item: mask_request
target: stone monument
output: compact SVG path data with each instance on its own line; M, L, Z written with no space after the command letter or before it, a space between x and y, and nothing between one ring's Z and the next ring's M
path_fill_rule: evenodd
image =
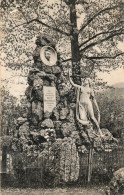
M76 99L75 90L72 86L69 80L68 75L64 73L62 64L61 64L59 59L59 55L56 49L55 43L47 37L42 36L42 37L39 36L36 40L36 47L33 53L34 64L29 73L27 78L29 86L27 88L25 94L29 103L27 116L18 118L17 123L17 134L14 138L12 143L13 159L13 166L16 171L16 167L20 167L24 169L29 168L36 167L42 169L42 173L43 177L48 175L55 179L56 182L58 183L62 181L67 183L77 181L79 177L79 172L80 168L79 161L79 153L87 153L89 148L91 146L97 151L102 149L101 139L94 132L92 123L87 126L83 126L76 118ZM109 135L109 141L112 142L112 137ZM103 131L108 132L108 129Z

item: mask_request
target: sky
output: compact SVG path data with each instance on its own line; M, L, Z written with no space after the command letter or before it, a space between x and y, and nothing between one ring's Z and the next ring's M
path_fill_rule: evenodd
M25 95L25 91L28 86L27 81L27 77L23 77L19 76L20 72L21 71L11 71L8 67L8 70L7 70L3 67L1 71L1 74L4 81L3 82L4 86L9 90L12 95L18 98L18 102L20 100L20 96L21 96ZM120 69L115 70L108 73L100 73L98 74L99 78L102 78L105 82L107 81L110 86L120 82L124 82L124 69L120 68Z

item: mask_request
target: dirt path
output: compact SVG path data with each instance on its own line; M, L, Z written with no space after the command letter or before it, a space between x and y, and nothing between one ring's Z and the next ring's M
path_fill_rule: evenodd
M22 189L17 188L13 189L13 188L2 189L2 195L105 195L105 194L104 190L105 189L96 187L90 188L78 187L80 188L61 188L45 189L30 189L32 188Z

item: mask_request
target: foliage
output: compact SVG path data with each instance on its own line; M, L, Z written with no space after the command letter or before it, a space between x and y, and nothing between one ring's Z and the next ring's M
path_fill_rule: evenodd
M19 116L21 116L26 113L27 108L26 105L26 100L22 99L21 100L21 104L20 106L17 102L17 98L16 98L9 93L9 91L8 91L3 87L1 90L1 98L2 96L1 105L1 109L2 107L1 112L2 116L1 121L1 134L4 135L13 135L15 133L16 129L16 121Z
M101 114L101 127L104 127L110 130L112 134L116 136L120 136L121 130L123 128L124 124L124 90L123 88L119 89L114 89L114 88L112 89L107 89L106 91L102 92L97 95L97 100L100 108Z
M96 71L107 71L122 66L124 62L122 57L124 53L119 49L118 44L122 42L124 33L123 28L124 21L122 17L124 5L122 0L113 0L105 1L101 0L97 1L93 0L82 1L76 0L58 0L51 1L19 0L20 1L13 0L2 0L1 4L2 10L1 14L2 18L3 28L2 30L4 35L2 42L2 47L4 55L3 59L9 67L17 68L21 68L30 67L33 62L32 55L32 51L34 47L34 40L37 35L44 34L50 35L57 43L57 47L58 51L61 51L61 62L66 63L72 61L73 73L76 77L82 70L83 76L87 76L91 74L92 71L95 75ZM84 68L81 70L80 71L80 66Z

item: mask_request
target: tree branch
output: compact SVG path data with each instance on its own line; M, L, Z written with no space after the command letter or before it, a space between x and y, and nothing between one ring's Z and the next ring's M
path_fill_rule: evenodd
M15 26L16 27L22 26L23 25L27 25L31 23L36 22L45 26L53 30L58 32L67 36L70 36L70 34L66 32L65 32L60 29L50 26L47 24L41 21L37 18L33 19L29 21L19 25Z
M79 48L83 46L83 45L96 38L101 35L112 33L116 32L118 30L114 30L112 31L105 31L97 34L83 42L79 47ZM120 21L119 23L124 23L124 21ZM113 26L113 27L114 28L116 25Z
M119 35L124 34L124 32L122 30L124 29L119 29L118 32L117 30L115 34L112 34L103 39L102 39L90 44L84 48L80 50L80 52L84 52L85 51L91 47L92 47L103 42L108 40L114 37L115 36ZM119 33L119 31L120 31L120 32ZM121 32L121 31L122 31L123 32Z
M109 7L99 11L100 12L98 12L91 18L85 23L87 24L82 25L81 29L78 31L80 32L85 28L98 16L102 13L108 11L112 10L113 9L117 9L115 8L120 7L120 5L117 6Z
M60 62L67 62L72 60L72 58L68 58L70 59L63 60Z
M94 57L96 56L89 57L85 55L86 56L82 56L85 57L86 59L93 60L106 59L114 59L119 56L122 55L124 55L124 52L117 54L114 56L98 56Z

